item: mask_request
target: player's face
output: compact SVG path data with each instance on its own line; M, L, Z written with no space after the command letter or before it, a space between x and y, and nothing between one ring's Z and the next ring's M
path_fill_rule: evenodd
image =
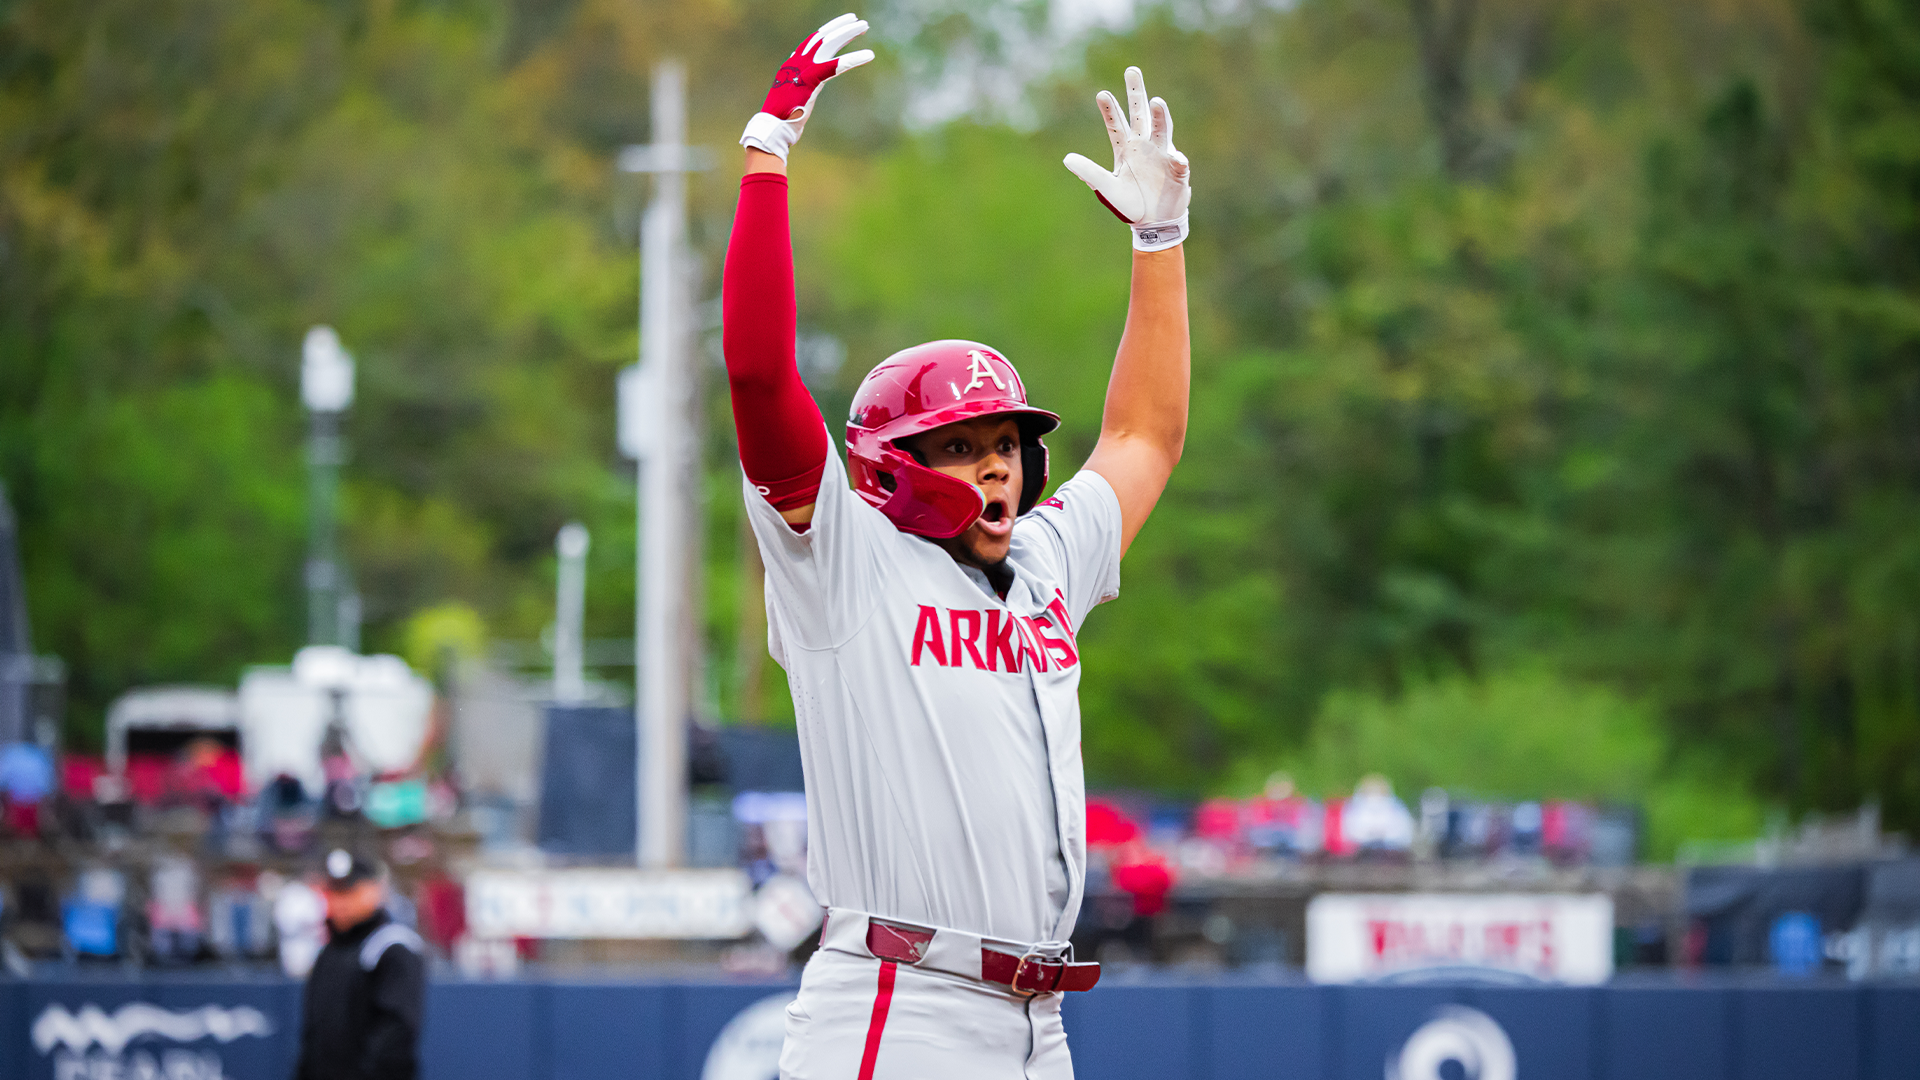
M986 509L970 528L946 546L965 561L988 567L1006 559L1023 484L1020 428L1016 421L1006 416L990 416L960 422L927 431L909 442L926 466L974 485L986 499Z

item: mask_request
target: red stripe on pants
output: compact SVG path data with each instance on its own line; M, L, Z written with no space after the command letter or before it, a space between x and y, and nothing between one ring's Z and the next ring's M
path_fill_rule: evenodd
M873 1009L858 1080L872 1080L881 1038L886 1022L894 987L897 965L894 961L882 961L879 970L877 994Z

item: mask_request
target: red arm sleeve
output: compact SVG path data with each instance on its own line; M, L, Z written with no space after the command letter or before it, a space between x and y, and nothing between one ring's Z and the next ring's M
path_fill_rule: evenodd
M795 509L816 501L829 444L820 413L798 374L795 357L796 307L785 176L755 172L744 177L723 274L723 346L741 460L746 475L779 511Z

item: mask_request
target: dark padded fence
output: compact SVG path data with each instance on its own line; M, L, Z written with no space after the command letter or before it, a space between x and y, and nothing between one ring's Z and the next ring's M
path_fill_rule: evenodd
M1159 976L1147 981L1119 981L1068 999L1067 1026L1080 1079L1231 1080L1383 1080L1388 1059L1446 1005L1467 1005L1495 1019L1515 1049L1520 1080L1920 1080L1920 986L1721 981L1691 984L1623 980L1598 989L1457 986L1323 987L1225 979L1185 980ZM791 982L447 982L431 986L423 1048L424 1080L699 1080L717 1036L742 1010L771 996L792 993ZM0 983L0 1076L42 1080L122 1080L149 1075L175 1080L286 1078L297 1038L299 987L282 979L73 976ZM160 1007L141 1015L123 1009L136 1001Z

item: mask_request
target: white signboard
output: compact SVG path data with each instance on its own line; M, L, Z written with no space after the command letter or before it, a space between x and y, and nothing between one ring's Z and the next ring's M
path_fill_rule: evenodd
M476 871L466 881L467 916L470 932L480 938L729 939L743 937L753 928L754 909L750 881L743 872L730 869L670 871L585 869L549 871Z
M1612 975L1613 909L1606 895L1524 894L1323 894L1311 900L1307 912L1307 973L1315 982L1342 983L1420 972L1466 969L1491 970L1553 982L1590 986L1604 982Z

